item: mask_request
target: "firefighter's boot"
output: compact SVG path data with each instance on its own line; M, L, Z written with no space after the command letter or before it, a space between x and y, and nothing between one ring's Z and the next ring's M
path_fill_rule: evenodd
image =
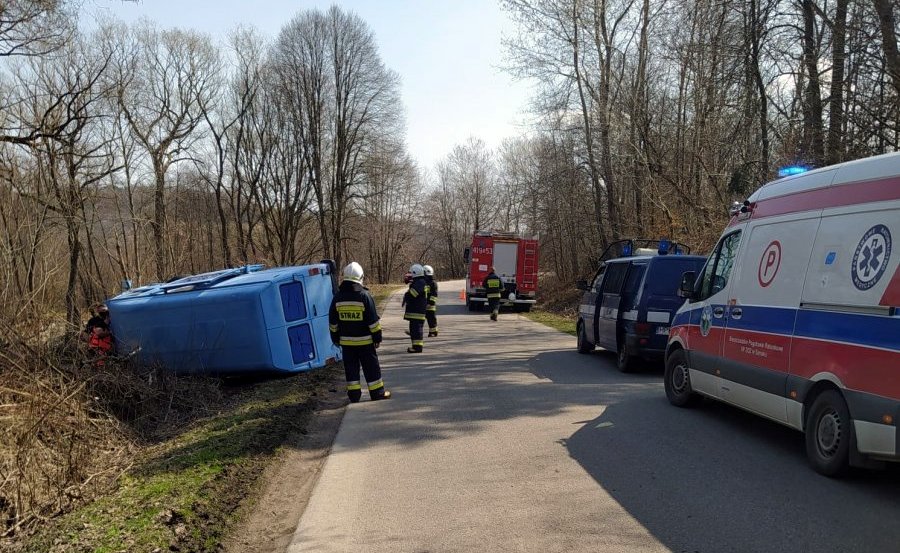
M371 398L372 401L375 401L389 399L392 397L392 393L389 391L385 390L382 394Z
M497 312L492 312L490 316L490 318L492 321L496 321L498 320L498 316Z
M423 351L423 347L421 346L412 346L408 348L407 347L407 352L410 353L422 353Z
M428 337L437 337L438 335L438 331L435 327L435 329L431 329L428 334Z

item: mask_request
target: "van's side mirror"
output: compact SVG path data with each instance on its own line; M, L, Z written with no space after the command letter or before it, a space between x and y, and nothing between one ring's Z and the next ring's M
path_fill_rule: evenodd
M464 250L464 263L467 264L469 263L470 255L470 249L471 248L467 247Z
M690 299L694 298L694 288L696 280L696 272L690 271L683 273L679 289L677 293L679 297Z
M576 288L579 290L585 291L589 291L590 288L588 283L587 280L578 280L576 283Z

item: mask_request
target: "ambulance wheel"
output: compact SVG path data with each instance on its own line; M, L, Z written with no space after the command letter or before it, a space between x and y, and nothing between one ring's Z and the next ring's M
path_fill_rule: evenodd
M617 367L620 372L624 373L628 373L634 370L636 363L635 357L631 355L627 347L625 340L620 340L618 344L617 359Z
M577 324L577 349L578 353L585 354L591 353L595 349L595 345L589 342L586 336L583 322L579 320Z
M664 376L664 385L667 398L671 404L680 407L689 407L697 404L701 400L700 396L693 392L690 381L689 367L685 352L681 349L677 349L667 358Z
M812 467L821 474L831 477L840 476L848 470L851 444L853 440L853 423L846 404L840 393L835 390L826 390L819 395L812 404L805 425L805 441L807 456Z

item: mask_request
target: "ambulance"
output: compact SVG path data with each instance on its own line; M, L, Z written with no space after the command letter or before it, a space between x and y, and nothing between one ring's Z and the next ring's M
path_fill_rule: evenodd
M893 251L893 237L900 235L900 153L893 153L804 172L797 170L760 188L743 203L733 206L731 220L700 273L684 273L679 292L686 300L673 319L666 351L665 391L671 404L686 407L703 397L725 402L804 432L807 459L815 470L827 476L839 476L850 466L877 467L900 458L900 251Z

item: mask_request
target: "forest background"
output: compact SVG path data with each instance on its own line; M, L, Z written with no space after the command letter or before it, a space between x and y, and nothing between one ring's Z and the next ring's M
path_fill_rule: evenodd
M363 263L370 282L397 281L411 262L429 262L443 279L464 275L462 252L474 229L503 229L541 237L541 270L562 283L590 274L605 244L622 237L668 237L707 252L723 226L731 201L742 200L784 165L819 166L896 150L900 134L900 67L896 0L505 0L500 4L516 22L517 34L506 38L506 71L535 83L530 129L491 150L478 136L457 145L434 167L418 167L407 150L399 76L382 62L375 37L364 19L339 7L298 12L273 37L239 26L221 43L193 30L103 20L89 32L77 28L76 4L62 0L2 3L0 28L0 316L7 324L62 319L77 328L87 305L116 293L126 278L135 285L247 263L301 264L325 258Z

